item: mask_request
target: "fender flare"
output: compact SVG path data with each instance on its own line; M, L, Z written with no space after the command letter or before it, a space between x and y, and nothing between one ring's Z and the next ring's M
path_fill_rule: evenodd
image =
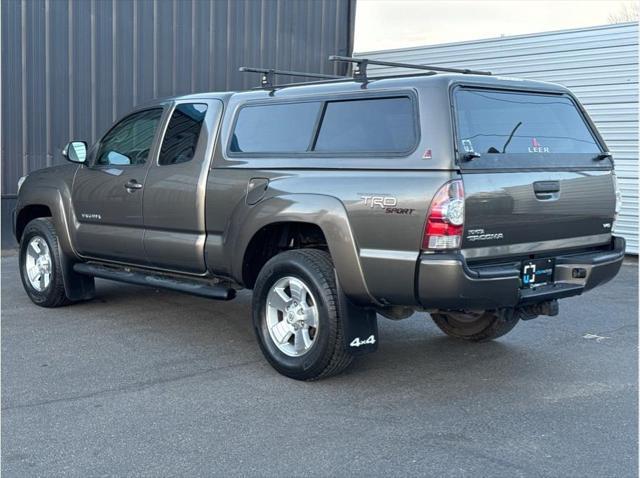
M62 194L58 188L46 186L29 187L29 188L20 194L16 208L16 219L22 209L31 205L40 205L47 206L51 212L54 225L58 238L62 277L66 295L71 301L89 300L95 296L95 282L93 277L77 274L73 269L74 263L81 262L72 243L69 219Z
M48 207L51 212L53 221L57 231L59 243L65 254L77 258L77 255L73 247L70 232L69 224L62 194L58 188L46 186L38 186L36 187L31 187L26 191L20 193L16 208L16 219L24 208L34 205L40 205Z
M231 261L232 276L241 283L244 257L249 243L256 233L266 226L286 222L298 222L311 223L319 226L325 236L338 278L344 292L351 300L361 305L378 304L368 290L359 258L358 250L345 207L341 201L333 196L313 194L287 194L266 198L247 210L244 217L235 218L226 239L227 243L236 245L228 249L233 251Z

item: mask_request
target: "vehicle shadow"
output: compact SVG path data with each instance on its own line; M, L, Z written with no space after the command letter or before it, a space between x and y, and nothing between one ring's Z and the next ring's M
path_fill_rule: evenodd
M410 385L423 391L437 383L442 387L438 395L447 395L447 389L456 390L474 387L474 393L492 390L501 382L521 383L530 379L534 380L541 369L549 374L549 366L555 364L542 349L512 339L508 336L496 341L477 344L450 338L437 329L426 313L418 313L409 319L396 322L379 317L379 350L375 353L356 358L353 365L341 375L306 385L310 387L326 387L338 389L356 384L373 392L380 377L398 386ZM97 299L75 306L81 308L110 307L127 309L131 307L151 309L150 314L128 317L126 324L114 324L114 327L143 325L160 333L164 327L170 327L175 348L183 345L178 342L184 340L186 346L202 345L203 361L209 356L214 358L222 346L228 349L228 344L233 341L233 351L238 357L257 357L256 371L276 379L288 381L264 363L260 364L261 359L251 323L251 291L241 291L235 301L219 302L172 292L99 281ZM564 376L564 368L560 362L554 362L560 367L555 373ZM120 321L118 313L111 320ZM517 326L512 335L518 337Z

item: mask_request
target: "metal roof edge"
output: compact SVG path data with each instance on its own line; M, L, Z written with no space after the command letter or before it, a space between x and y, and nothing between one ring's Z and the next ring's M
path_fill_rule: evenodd
M638 28L639 22L624 22L620 23L610 24L574 28L515 35L492 37L470 40L442 43L427 44L410 47L403 47L391 49L373 50L352 53L354 57L363 57L367 55L408 51L421 50L428 48L454 46L465 44L478 44L506 40L518 39L530 37L539 37L555 35L562 33L574 33L584 31L595 31L622 28L626 28L634 26Z

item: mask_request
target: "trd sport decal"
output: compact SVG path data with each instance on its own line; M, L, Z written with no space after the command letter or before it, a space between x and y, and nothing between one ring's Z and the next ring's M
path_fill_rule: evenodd
M365 206L368 206L373 209L373 208L380 207L378 208L395 207L397 204L397 200L394 196L378 195L361 195L361 199L363 199Z
M381 195L361 195L365 205L373 209L378 208L384 209L387 214L412 215L415 210L414 208L405 208L397 207L398 200L393 196Z

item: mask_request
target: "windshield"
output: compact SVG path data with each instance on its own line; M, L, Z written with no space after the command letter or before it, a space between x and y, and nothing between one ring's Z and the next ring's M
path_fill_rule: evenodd
M534 155L545 153L590 153L597 154L601 151L599 146L573 101L568 96L473 89L458 89L455 95L457 112L458 148L462 153L496 154L515 153L522 153Z

